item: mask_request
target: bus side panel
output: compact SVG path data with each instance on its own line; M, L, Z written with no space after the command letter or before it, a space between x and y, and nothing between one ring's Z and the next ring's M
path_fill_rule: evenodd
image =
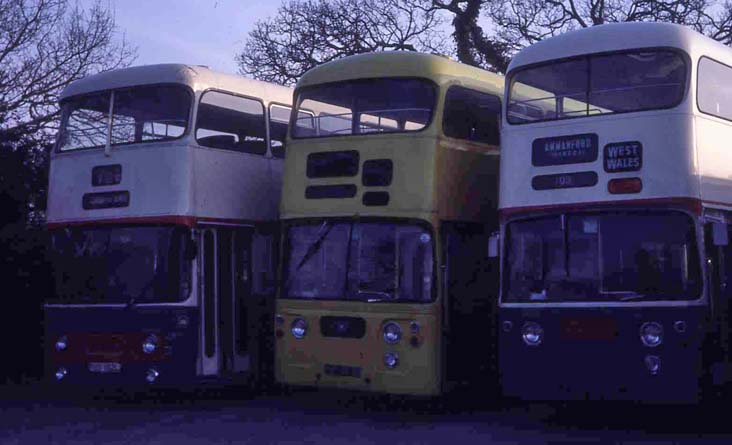
M194 201L194 214L205 217L228 219L261 221L266 220L276 220L277 214L278 197L272 193L276 190L270 173L269 160L264 156L210 148L195 148L194 153L194 187L196 191Z
M732 179L729 174L730 162L728 142L732 136L732 123L708 116L697 116L695 120L696 140L696 151L702 200L718 204L724 203L732 206L732 199L729 192L732 187Z
M440 178L435 183L435 187L441 188L435 194L439 200L437 204L438 212L442 220L476 221L496 223L496 215L498 204L499 159L498 154L468 151L457 144L441 140L439 145L436 164L436 178Z

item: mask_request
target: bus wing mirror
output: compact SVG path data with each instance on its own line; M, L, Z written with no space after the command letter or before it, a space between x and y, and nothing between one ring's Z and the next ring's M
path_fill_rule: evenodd
M500 234L497 232L495 232L490 235L488 242L488 258L497 258L499 255L499 248Z
M716 246L727 246L729 243L728 232L726 223L716 222L712 222L712 232L713 244Z

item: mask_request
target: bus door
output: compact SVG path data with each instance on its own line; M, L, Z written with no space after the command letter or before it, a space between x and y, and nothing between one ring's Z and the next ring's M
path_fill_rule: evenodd
M732 267L732 242L729 224L721 222L711 222L706 224L705 232L707 256L711 261L711 267L708 273L710 288L709 297L712 310L712 318L713 324L710 334L710 341L716 351L706 351L713 356L707 359L718 364L712 367L712 376L715 384L732 381L732 313Z
M246 227L221 227L202 230L202 262L200 284L201 292L199 302L201 317L200 326L202 375L215 375L236 374L249 371L251 366L249 331L251 320L252 305L251 290L252 273L251 266L253 229Z
M447 297L445 309L446 322L448 333L445 341L446 375L447 381L461 384L482 382L489 383L494 372L496 335L494 322L498 279L496 259L486 257L490 232L484 224L446 222L442 224L445 250L445 272Z

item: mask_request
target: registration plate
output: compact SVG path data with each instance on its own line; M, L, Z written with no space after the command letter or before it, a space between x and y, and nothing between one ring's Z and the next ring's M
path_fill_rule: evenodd
M121 364L116 362L91 362L88 366L89 372L100 373L117 373L121 372Z

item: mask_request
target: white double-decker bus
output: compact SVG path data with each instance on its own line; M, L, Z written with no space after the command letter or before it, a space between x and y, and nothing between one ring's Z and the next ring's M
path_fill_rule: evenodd
M129 68L99 74L74 82L63 91L60 101L62 112L60 134L52 156L49 184L48 227L52 232L51 256L56 285L45 306L46 360L49 377L60 384L89 383L116 385L153 383L160 385L195 382L208 377L230 381L260 376L268 362L266 342L273 294L277 208L280 197L284 138L290 113L291 89L215 72L200 66L165 64Z
M671 24L628 23L596 26L545 40L518 53L509 67L503 122L500 197L502 264L499 339L501 382L506 394L531 399L618 398L641 400L695 400L706 385L730 381L730 308L732 265L729 225L732 220L732 152L727 145L732 137L732 50L689 29Z

